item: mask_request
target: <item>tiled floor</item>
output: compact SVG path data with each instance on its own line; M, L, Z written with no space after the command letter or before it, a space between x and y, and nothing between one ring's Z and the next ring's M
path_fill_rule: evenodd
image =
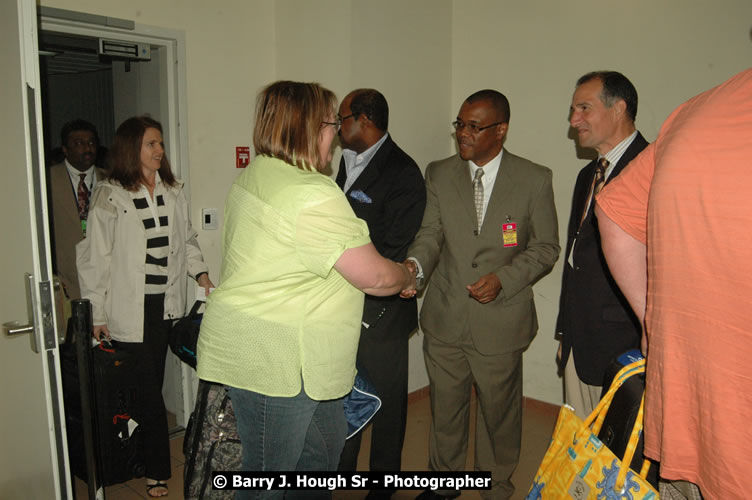
M512 479L517 489L513 499L523 499L548 445L555 422L558 409L538 402L527 400L523 413L523 431L520 463ZM403 450L403 470L426 471L428 444L428 434L430 423L430 408L428 396L417 399L413 399L409 405L405 444ZM168 499L182 499L184 457L182 453L183 436L178 436L171 440L171 451L173 471L172 477L168 482L170 493ZM145 487L145 481L142 477L120 485L106 487L105 494L107 500L138 500L147 498ZM333 496L334 500L352 500L365 497L366 491L335 491ZM365 470L370 431L366 429L360 456L360 468ZM76 500L88 499L86 484L76 478L75 484ZM419 491L400 490L392 497L396 500L415 498ZM465 491L460 498L469 500L480 498L478 491ZM468 451L468 470L472 470L473 443L471 439ZM470 422L474 422L473 414Z

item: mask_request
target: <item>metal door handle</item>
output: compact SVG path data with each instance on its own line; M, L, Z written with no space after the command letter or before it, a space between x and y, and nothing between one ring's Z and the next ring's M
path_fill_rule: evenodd
M34 326L30 324L23 324L19 321L13 321L11 322L7 322L3 324L3 330L6 336L12 336L21 335L34 332Z
M32 351L36 353L40 353L37 343L35 328L34 323L35 297L31 290L34 285L34 278L28 271L25 275L28 319L26 323L19 321L14 321L3 323L3 330L5 335L11 337L30 333L30 343Z

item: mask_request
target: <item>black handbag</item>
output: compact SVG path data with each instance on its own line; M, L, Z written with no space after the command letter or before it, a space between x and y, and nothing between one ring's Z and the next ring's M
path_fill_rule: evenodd
M176 321L171 328L169 338L169 345L172 352L182 361L186 363L194 369L196 369L197 362L196 353L201 321L203 317L203 313L199 313L199 309L205 303L201 301L196 301L192 307L188 315Z

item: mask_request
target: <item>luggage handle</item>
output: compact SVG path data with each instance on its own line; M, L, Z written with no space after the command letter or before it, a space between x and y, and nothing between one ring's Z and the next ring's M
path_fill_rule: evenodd
M592 433L597 436L602 426L615 394L625 381L631 377L645 372L646 359L641 359L623 367L616 375L609 389L593 411L584 422L584 426L590 428ZM640 406L623 458L622 457L620 470L614 485L614 490L619 493L623 488L639 439L643 427L644 405L644 391L643 393ZM642 478L646 478L650 463L646 458L639 474Z
M118 421L119 420L123 420L127 422L127 421L131 419L130 415L126 413L124 414L117 414L113 416L113 425L117 425Z
M600 431L604 420L615 394L625 381L632 376L645 372L645 359L641 359L625 366L617 373L609 389L595 408L585 420L584 425L591 428L593 433L597 435Z
M98 343L97 348L105 352L112 353L116 352L115 351L114 347L112 344L111 340L107 338L104 338ZM106 343L107 347L105 345Z
M185 317L193 319L197 317L198 315L198 310L199 310L201 306L205 304L205 302L203 301L196 300L189 312L187 316L185 316ZM181 319L183 318L177 318L179 319L177 320Z
M182 320L186 319L195 320L199 315L198 311L206 302L204 301L196 300L191 308L188 313L188 314L182 317L176 318L172 321L173 326Z
M624 488L626 477L633 459L642 429L642 423L644 412L644 401L645 397L643 392L639 409L635 424L633 427L622 461L621 467L614 486L614 490L618 493ZM648 467L643 463L640 474L643 479L646 479ZM644 471L645 475L641 475Z

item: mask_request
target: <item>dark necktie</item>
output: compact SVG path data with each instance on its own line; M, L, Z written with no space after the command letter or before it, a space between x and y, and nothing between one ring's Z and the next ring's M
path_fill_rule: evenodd
M88 214L89 198L90 193L85 181L86 174L79 174L80 180L77 188L78 208L79 216L81 220L86 220Z
M605 183L605 173L610 164L608 160L604 157L601 157L596 165L596 167L594 179L593 198L600 192L603 187Z
M595 172L589 195L581 217L580 226L581 228L582 224L594 202L596 196L602 189L605 183L605 173L610 164L604 156L597 161L595 168Z
M477 220L478 224L478 231L481 228L483 219L484 191L482 180L484 173L483 168L477 168L474 175L473 181L472 181Z

